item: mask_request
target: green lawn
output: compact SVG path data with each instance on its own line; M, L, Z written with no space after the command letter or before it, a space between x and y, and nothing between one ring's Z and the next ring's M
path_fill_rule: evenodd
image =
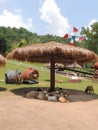
M42 66L44 65L42 64L29 63L25 62L21 63L19 62L8 60L6 66L4 67L0 67L0 88L5 88L7 91L20 88L35 87L49 87L50 85L50 74L49 70L48 70ZM39 78L39 83L37 84L23 84L19 85L15 84L6 84L5 81L5 77L4 75L6 71L11 70L19 69L22 72L28 68L28 67L32 67L36 69L36 65L40 75ZM92 80L83 80L79 83L70 83L68 79L68 78L65 77L60 75L56 74L56 80L62 80L65 82L63 83L58 83L56 82L55 86L57 87L61 87L69 89L73 89L82 90L84 91L87 85L93 85L94 89L95 89L95 93L98 94L98 83L93 83Z

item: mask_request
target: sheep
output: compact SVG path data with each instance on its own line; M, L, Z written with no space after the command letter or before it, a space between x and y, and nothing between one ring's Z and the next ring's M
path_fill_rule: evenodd
M43 90L42 92L43 94L47 94L48 93L47 90Z
M37 98L38 94L39 93L35 91L31 91L27 93L26 96L28 98Z
M90 85L86 87L85 92L85 93L89 94L94 93L94 89L92 85Z
M57 101L57 97L55 96L49 96L49 94L46 94L47 99L48 101L52 101L56 102Z
M67 90L63 90L63 94L66 99L68 99L68 96L69 94Z
M43 91L43 89L39 88L37 88L36 91Z
M65 97L61 96L60 98L59 96L59 102L65 103L69 102Z
M41 100L46 100L46 97L42 92L38 94L37 98Z

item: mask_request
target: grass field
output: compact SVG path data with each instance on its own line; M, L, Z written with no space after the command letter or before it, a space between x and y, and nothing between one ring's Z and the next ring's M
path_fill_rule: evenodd
M24 63L14 61L8 60L6 66L4 67L0 67L0 88L3 88L7 90L5 91L7 91L20 88L39 87L49 87L50 85L50 74L49 70L48 70L45 68L44 68L43 64L38 64L32 63L22 62ZM22 72L28 68L31 67L37 69L38 69L40 75L39 78L39 83L37 84L19 84L21 85L13 84L6 84L5 81L5 74L4 76L5 72L7 72L9 70L13 70L18 69ZM88 84L89 85L93 85L94 89L96 94L98 94L98 83L93 83L92 80L82 79L80 83L70 83L68 78L67 78L64 76L58 74L54 74L56 75L55 79L57 80L61 80L65 82L61 83L56 82L55 85L57 87L61 87L69 89L73 89L80 90L84 91Z

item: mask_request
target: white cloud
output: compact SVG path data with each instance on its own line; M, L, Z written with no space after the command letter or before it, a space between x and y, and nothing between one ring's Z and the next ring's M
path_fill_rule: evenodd
M64 17L63 17L60 11L60 7L59 9L55 1L55 0L45 0L41 6L41 8L39 10L41 14L41 17L40 17L43 21L47 23L47 32L45 32L50 34L62 36L66 33L68 33L68 32L70 28L70 24L69 26L68 19Z
M25 22L24 22L22 17L21 14L17 13L17 14L12 13L14 12L9 12L8 10L4 10L2 14L0 16L0 26L2 26L9 27L7 26L11 27L15 27L18 28L23 27L27 29L30 29L32 26L32 19L28 19L26 24Z
M89 24L90 27L93 23L97 22L97 20L96 19L92 19Z
M44 0L39 0L40 4L42 4Z
M95 23L96 22L98 21L96 19L92 19L89 23L87 27L86 25L85 28L89 28L89 30L92 30L91 25Z

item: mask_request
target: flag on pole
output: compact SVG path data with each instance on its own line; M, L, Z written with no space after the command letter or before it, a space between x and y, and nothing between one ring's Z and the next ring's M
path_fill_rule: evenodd
M82 36L80 37L79 38L79 42L82 42L84 39L84 37Z
M71 35L67 34L66 33L63 37L64 39L71 38Z
M73 28L73 32L78 32L78 29L74 27Z
M66 39L67 37L68 39L68 34L66 34L62 37Z

